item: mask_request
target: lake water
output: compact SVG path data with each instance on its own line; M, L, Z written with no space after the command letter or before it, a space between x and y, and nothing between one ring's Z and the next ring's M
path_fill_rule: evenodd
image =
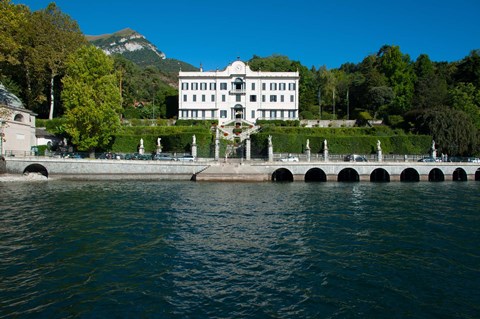
M44 182L0 182L0 318L345 318L478 318L480 314L480 182L403 183L215 183L132 181L50 181Z

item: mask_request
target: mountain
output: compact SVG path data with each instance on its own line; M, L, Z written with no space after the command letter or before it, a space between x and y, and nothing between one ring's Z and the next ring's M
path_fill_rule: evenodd
M95 36L87 36L87 40L97 47L101 48L105 52L110 55L113 54L120 54L135 63L141 67L156 66L162 71L168 73L177 73L181 69L185 71L195 71L199 69L185 62L175 59L169 58L153 44L142 35L131 29L127 28L112 34L108 34Z

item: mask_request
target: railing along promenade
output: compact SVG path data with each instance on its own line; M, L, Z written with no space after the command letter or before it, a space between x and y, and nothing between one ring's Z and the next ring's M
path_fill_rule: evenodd
M174 161L109 159L90 159L56 155L51 157L41 156L35 156L29 153L3 157L7 173L18 174L37 172L49 177L70 178L110 178L114 179L133 178L164 179L208 181L364 181L465 181L480 180L480 164L474 160L463 162L468 159L451 158L446 162L418 162L424 155L384 155L381 162L374 156L367 156L367 162L350 162L344 161L344 155L330 155L327 161L319 154L311 156L309 162L303 154L291 154L299 157L299 162L287 162L279 160L290 154L275 154L272 162L265 158L253 158L248 161L242 158L220 158L216 161L212 158L199 158L192 162Z

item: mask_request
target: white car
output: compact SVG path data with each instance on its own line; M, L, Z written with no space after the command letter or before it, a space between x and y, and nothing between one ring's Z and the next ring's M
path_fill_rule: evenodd
M285 162L299 162L299 158L296 156L289 155L289 156L285 158L281 158L280 161Z

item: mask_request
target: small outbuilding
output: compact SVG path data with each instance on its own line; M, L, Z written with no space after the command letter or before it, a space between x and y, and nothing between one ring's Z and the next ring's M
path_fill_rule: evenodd
M24 108L23 104L17 96L8 91L2 83L0 83L0 133L1 137L0 142L0 147L1 155L4 156L30 155L32 147L36 145L35 122L37 114Z

